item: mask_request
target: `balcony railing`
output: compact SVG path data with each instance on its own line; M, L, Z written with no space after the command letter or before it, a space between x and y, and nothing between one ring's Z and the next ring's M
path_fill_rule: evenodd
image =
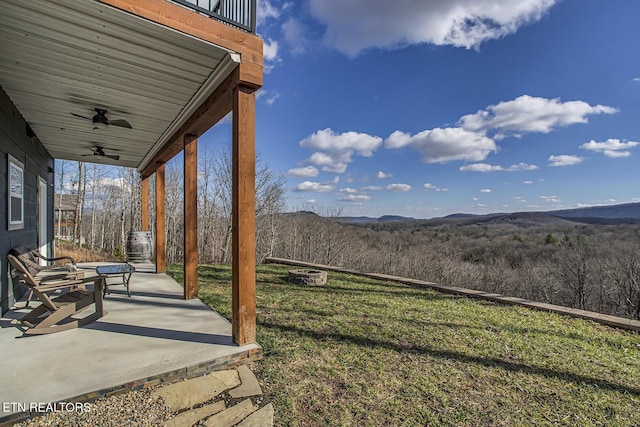
M170 0L176 3L217 20L251 33L256 33L256 0Z

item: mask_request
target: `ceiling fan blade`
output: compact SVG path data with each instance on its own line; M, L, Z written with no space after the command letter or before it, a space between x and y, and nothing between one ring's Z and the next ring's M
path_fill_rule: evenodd
M132 126L127 121L122 119L117 119L119 120L111 120L109 121L109 125L126 128L131 129L132 129Z
M110 158L114 160L119 160L120 156L116 155L106 155L103 157L107 157Z
M71 112L70 114L76 117L81 118L88 120L92 120L91 118L87 117Z

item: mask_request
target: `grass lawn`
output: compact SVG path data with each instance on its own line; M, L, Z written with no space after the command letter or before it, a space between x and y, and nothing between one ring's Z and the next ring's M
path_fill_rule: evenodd
M258 365L257 373L266 396L276 407L276 424L280 426L353 425L513 426L550 425L585 426L640 426L640 335L564 316L446 295L425 289L330 272L327 286L305 287L287 283L287 270L293 267L259 265L257 272L257 339L264 349L265 357ZM199 270L199 298L228 319L231 311L231 268L225 265L200 265ZM171 266L169 271L178 281L182 281L181 266Z

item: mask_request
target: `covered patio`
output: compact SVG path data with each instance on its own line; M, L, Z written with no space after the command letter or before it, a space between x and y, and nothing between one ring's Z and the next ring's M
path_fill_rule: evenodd
M0 149L14 175L0 177L11 184L12 212L0 211L10 225L0 238L0 255L5 263L7 252L16 245L37 249L45 256L53 256L53 216L54 158L136 168L141 178L141 231L153 230L155 243L153 270L160 275L165 272L166 233L165 228L165 164L180 152L184 152L184 285L181 297L187 300L197 297L197 234L198 138L228 115L232 117L232 259L233 267L232 342L240 346L255 342L255 93L263 84L263 42L256 34L256 0L220 0L204 6L193 0L39 0L33 1L7 0L0 11L0 115L0 130L11 137ZM10 307L14 296L19 297L24 290L13 290L7 268L0 268L0 300L3 314ZM155 181L155 224L150 224L149 181Z
M115 276L108 279L110 293L105 298L104 303L107 315L87 326L59 333L32 337L22 337L22 331L10 320L20 317L22 309L8 311L0 321L0 346L3 356L0 373L3 383L11 387L0 387L0 401L4 405L0 412L0 423L18 416L22 405L32 403L87 401L128 390L141 388L201 375L210 371L229 368L261 358L261 347L254 343L238 346L233 343L231 324L225 319L197 299L184 300L182 287L166 274L156 274L154 264L135 264L136 271L131 278L132 297L128 297L124 288ZM100 263L86 263L78 265L90 275Z

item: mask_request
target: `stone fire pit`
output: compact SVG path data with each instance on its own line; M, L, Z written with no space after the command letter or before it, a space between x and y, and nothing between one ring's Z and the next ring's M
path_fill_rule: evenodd
M288 273L288 277L290 282L302 285L309 286L321 286L326 284L327 278L327 273L324 271L308 269L302 269L300 270L290 270Z

